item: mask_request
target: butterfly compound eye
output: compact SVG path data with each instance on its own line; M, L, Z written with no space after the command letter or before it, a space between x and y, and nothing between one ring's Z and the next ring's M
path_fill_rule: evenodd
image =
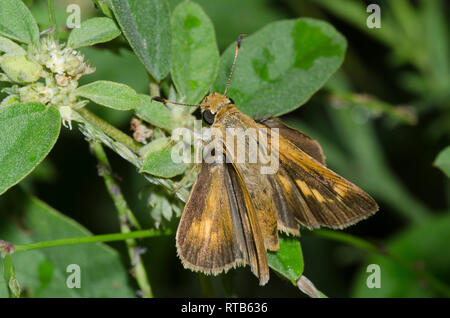
M213 124L215 119L215 115L210 111L209 110L205 110L202 115L203 119L208 125L212 125Z

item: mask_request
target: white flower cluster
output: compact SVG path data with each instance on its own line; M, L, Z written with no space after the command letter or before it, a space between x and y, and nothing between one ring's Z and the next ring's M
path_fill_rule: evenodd
M82 76L86 74L92 74L96 69L91 67L86 63L84 61L84 56L79 52L71 48L50 39L51 38L43 37L38 48L31 45L29 52L32 58L48 70L55 75L56 83L60 86L66 86L69 81L77 80Z
M80 52L55 41L47 37L43 37L38 46L30 45L27 53L16 58L8 57L7 64L3 63L2 68L8 70L7 74L18 74L21 76L11 76L10 81L20 83L4 89L9 95L3 102L8 104L17 103L37 102L58 107L63 118L63 123L68 122L70 127L70 119L71 109L78 109L84 106L87 102L86 100L78 101L74 91L78 86L78 79L84 75L93 73L96 70L84 61L84 57ZM22 79L28 79L28 81Z

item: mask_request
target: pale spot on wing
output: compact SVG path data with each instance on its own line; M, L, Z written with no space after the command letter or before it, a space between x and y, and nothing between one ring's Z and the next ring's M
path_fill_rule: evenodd
M297 185L299 186L303 194L305 194L307 196L311 196L313 195L310 189L307 184L303 181L299 180L296 180Z
M322 195L320 194L318 190L314 189L312 189L312 192L316 198L318 202L322 203L326 202L326 201Z
M333 188L333 190L337 193L342 197L344 197L345 196L347 191L339 185L337 183Z
M218 238L217 233L214 232L210 234L209 233L210 241L214 243L218 241Z
M287 193L290 194L292 191L292 186L288 179L283 175L282 174L278 174L278 177L282 185Z
M196 240L201 241L209 237L211 234L212 221L211 220L207 218L202 221L198 222L195 221L191 223L191 225L189 231L191 236Z
M206 235L207 234L210 233L211 229L211 223L209 219L206 219L204 223L205 223L204 227L204 231Z

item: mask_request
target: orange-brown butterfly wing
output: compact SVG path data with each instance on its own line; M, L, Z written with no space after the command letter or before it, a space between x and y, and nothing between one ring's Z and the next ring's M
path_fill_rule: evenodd
M269 176L272 186L275 190L274 201L277 207L278 221L278 229L286 233L295 235L296 236L300 235L299 228L299 223L304 224L308 224L308 220L313 218L308 207L301 194L298 190L296 185L291 178L283 165L280 165L277 175ZM284 124L279 118L268 118L257 123L261 128L277 128L279 131L279 135L293 143L296 147L301 149L319 162L325 165L325 157L322 149L320 145L316 140L301 132ZM299 211L305 211L302 213Z
M281 136L294 144L298 148L305 152L316 160L325 165L325 157L322 148L318 142L314 139L302 132L285 124L278 118L271 117L258 122L268 128L278 128Z
M261 286L269 280L269 273L262 236L255 215L249 196L238 175L231 164L204 163L198 175L185 207L177 230L176 241L178 254L184 266L195 271L201 271L207 274L217 274L240 265L250 264L252 272L259 277Z
M279 129L279 150L280 166L274 185L284 208L278 211L279 219L279 228L295 235L299 227L293 227L292 216L299 223L311 229L322 227L336 228L341 229L353 224L375 213L378 209L376 202L366 193L358 187L329 169L312 155L321 160L321 156L317 156L318 151L311 151L311 147L304 151L301 144L293 133L294 129L290 128L290 133L286 134L284 129Z
M217 116L213 127L219 129L224 137L224 143L226 154L231 160L232 164L242 180L250 196L250 199L254 208L257 220L263 236L265 248L271 251L276 251L279 247L277 225L277 209L273 200L275 194L269 178L265 175L261 173L261 164L258 162L249 162L250 142L257 142L256 136L251 134L247 135L250 129L254 129L255 133L258 131L258 127L254 120L248 116L238 111L234 106L230 105L227 112L223 116L218 119ZM244 161L238 160L239 154L245 153L243 157ZM240 132L243 135L239 136Z

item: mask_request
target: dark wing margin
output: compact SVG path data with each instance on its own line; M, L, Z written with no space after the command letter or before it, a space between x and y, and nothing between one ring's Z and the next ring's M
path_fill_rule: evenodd
M248 194L239 177L231 164L214 163L210 164L204 163L191 192L183 212L178 228L176 238L177 252L184 266L192 270L215 275L235 267L249 264L253 273L260 279L260 284L264 285L269 279L269 273L262 236Z
M271 117L260 121L259 123L269 128L278 128L280 136L288 140L303 151L305 152L316 160L325 165L325 157L322 148L318 142L314 139L302 132L285 124L278 118Z

